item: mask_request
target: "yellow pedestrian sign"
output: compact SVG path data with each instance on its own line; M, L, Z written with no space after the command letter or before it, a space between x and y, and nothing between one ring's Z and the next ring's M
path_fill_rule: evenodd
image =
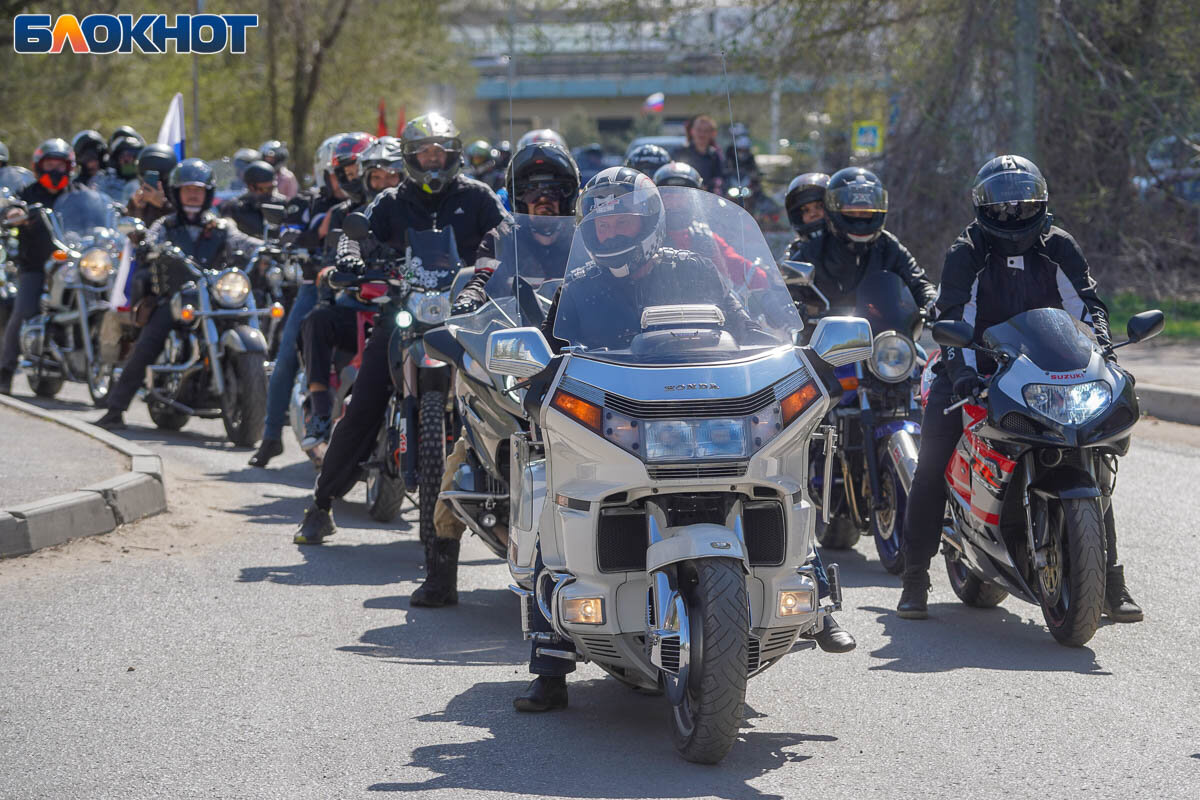
M884 140L884 125L881 121L873 120L861 120L854 123L853 149L856 155L878 155L883 152Z

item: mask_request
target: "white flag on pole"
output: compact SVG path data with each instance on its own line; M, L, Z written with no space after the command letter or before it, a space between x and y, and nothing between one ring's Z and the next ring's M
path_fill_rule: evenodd
M128 290L132 275L132 244L126 237L122 251L119 264L108 301L111 309L118 310L128 310L129 306Z
M185 156L185 131L183 97L182 93L176 93L171 102L159 132L157 140L157 144L164 144L172 147L178 160L182 161Z

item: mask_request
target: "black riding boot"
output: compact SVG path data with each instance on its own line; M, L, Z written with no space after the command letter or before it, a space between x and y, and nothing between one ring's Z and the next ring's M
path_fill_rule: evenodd
M1143 620L1143 611L1132 598L1125 583L1123 566L1118 563L1115 523L1111 501L1105 515L1105 525L1107 558L1104 614L1115 622L1137 622Z
M457 586L457 568L461 544L458 539L436 538L426 546L426 563L427 575L423 584L414 591L410 599L410 605L422 607L439 607L447 605L456 605L458 601Z
M898 617L906 619L924 619L928 617L927 605L930 582L927 568L923 569L919 567L906 567L902 577L902 594L897 607Z

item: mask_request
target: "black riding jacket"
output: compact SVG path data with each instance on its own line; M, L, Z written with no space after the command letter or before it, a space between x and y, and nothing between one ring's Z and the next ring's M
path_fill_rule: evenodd
M880 271L890 271L898 275L909 288L918 306L924 307L937 296L937 289L925 276L925 272L910 253L893 234L884 229L865 254L856 254L839 237L827 235L801 242L795 253L790 255L791 260L811 263L815 266L814 283L829 301L832 308L854 306L856 289L866 275Z
M55 250L51 231L38 216L31 214L28 223L18 227L18 252L17 257L19 274L44 272L46 261ZM35 182L25 187L18 193L18 197L29 207L38 204L44 206L47 214L52 213L55 203L61 198L76 188L74 184L70 184L58 193L52 193L39 183Z
M242 233L260 238L264 236L265 228L265 221L261 207L265 203L284 205L286 210L287 198L278 192L272 192L271 198L261 199L246 191L240 196L227 200L220 205L218 210L221 216L232 219Z
M940 320L964 320L974 327L974 341L979 344L986 329L1025 311L1038 308L1059 308L1091 326L1101 347L1107 351L1111 343L1106 305L1099 298L1086 261L1077 243L1065 230L1052 226L1029 251L1014 257L1004 256L992 249L978 224L973 221L958 237L946 254L937 306ZM989 375L997 368L994 360L971 351L947 347L944 351L950 379L955 380L974 370Z

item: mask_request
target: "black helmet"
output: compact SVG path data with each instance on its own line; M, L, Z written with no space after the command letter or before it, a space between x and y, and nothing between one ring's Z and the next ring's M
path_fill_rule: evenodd
M70 181L70 174L75 165L74 152L68 143L60 138L52 138L42 142L34 152L32 161L37 180L48 190L53 192L62 191ZM42 168L43 161L48 158L62 159L68 163L66 171L45 172Z
M497 169L505 170L512 157L512 148L511 143L507 140L501 140L496 144L495 148L497 152Z
M649 144L642 144L632 150L625 159L624 166L633 168L648 176L653 176L659 168L671 162L670 154L663 148L657 145Z
M131 137L140 140L144 143L144 139L132 126L123 125L114 130L109 139L109 149L111 152L113 140L123 137Z
M247 148L240 148L235 153L233 157L233 163L237 177L244 183L244 172L249 165L255 161L260 160L259 153L253 149Z
M196 158L189 158L184 160L172 169L169 178L169 192L172 203L182 217L186 213L180 199L180 189L187 185L196 185L203 186L206 191L205 199L202 207L202 211L211 207L214 193L214 178L211 166L203 160Z
M0 141L0 167L7 166L10 159L10 153L7 145Z
M261 160L257 160L250 163L246 168L243 174L243 181L246 185L262 183L274 183L276 179L276 173L274 167L266 161Z
M444 190L460 172L462 164L462 144L459 131L452 121L436 112L418 117L407 123L401 134L401 139L408 175L423 187L426 192L436 194ZM441 147L446 153L445 165L440 168L431 170L423 170L417 157L419 150L431 145Z
M698 189L702 189L702 178L697 170L692 166L684 162L670 162L656 169L653 175L654 183L658 186L680 186Z
M492 170L495 166L498 153L486 140L480 139L468 144L464 152L464 159L473 176L478 178Z
M165 183L171 172L178 163L173 148L163 144L150 144L143 148L138 157L137 166L138 175L145 182L155 184L161 181ZM156 173L157 177L149 174Z
M108 147L109 152L108 159L109 166L123 179L131 179L137 177L137 157L146 143L141 136L135 133L129 134L115 135L110 141ZM132 155L133 160L122 164L122 156L127 154Z
M390 171L402 175L404 171L404 161L401 143L399 139L389 136L382 136L366 148L360 156L360 181L367 200L372 200L380 192L372 188L370 182L370 172L379 169Z
M359 162L363 153L376 141L375 137L365 132L355 132L346 134L339 139L335 145L330 160L330 164L344 192L355 202L362 202L365 197L361 182L357 179L350 179L346 172L346 168Z
M551 194L559 199L559 216L574 215L580 184L580 175L576 163L568 151L554 143L537 142L518 149L510 162L506 173L505 182L514 209L517 213L528 214L529 203L542 194Z
M830 181L830 176L824 173L812 172L796 176L789 184L785 198L785 208L790 223L798 235L804 238L816 238L823 232L825 223L823 219L807 224L803 222L801 208L812 202L823 202L826 190Z
M1026 158L1013 155L1003 155L988 161L977 174L971 193L976 218L985 235L1003 255L1017 255L1032 247L1042 234L1047 221L1048 197L1047 184L1038 167Z
M107 145L103 137L98 131L91 129L86 129L75 134L71 142L72 149L75 154L77 162L81 164L85 161L85 154L91 153L103 166L108 150Z
M887 192L879 178L871 171L858 167L847 167L831 175L824 197L826 223L831 233L847 244L857 252L863 252L879 237L884 225L888 204ZM865 213L870 216L848 216L847 212Z
M268 140L261 145L259 149L259 154L262 160L272 165L273 167L278 168L286 164L289 154L286 144L279 140Z
M545 128L531 130L522 135L518 141L513 152L519 151L527 145L540 142L556 144L564 149L569 151L566 141L563 136L553 129Z
M665 214L661 195L651 179L634 169L622 166L604 169L587 182L579 201L576 213L577 225L586 248L597 265L605 267L616 277L625 277L646 263L662 246L665 235ZM628 214L640 218L639 232L631 236L615 236L601 242L596 231L596 221L601 216Z

